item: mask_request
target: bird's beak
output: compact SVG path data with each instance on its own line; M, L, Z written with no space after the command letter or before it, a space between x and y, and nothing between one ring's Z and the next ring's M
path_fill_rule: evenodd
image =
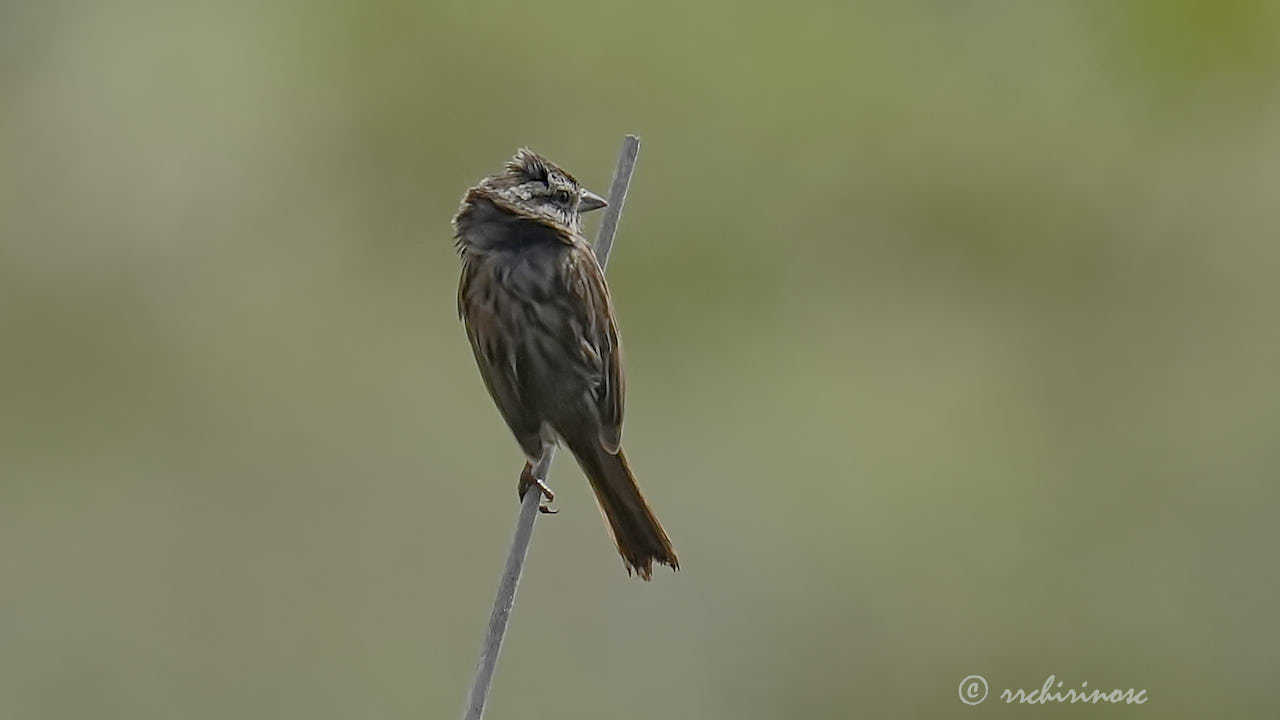
M600 209L606 207L608 203L605 199L588 190L582 189L579 205L579 212L584 213Z

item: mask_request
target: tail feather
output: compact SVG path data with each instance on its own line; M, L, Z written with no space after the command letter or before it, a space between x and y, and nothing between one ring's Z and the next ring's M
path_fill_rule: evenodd
M591 484L614 541L629 573L634 571L644 580L650 580L654 561L678 570L678 560L670 540L641 492L621 450L615 454L609 453L593 437L583 442L567 442Z

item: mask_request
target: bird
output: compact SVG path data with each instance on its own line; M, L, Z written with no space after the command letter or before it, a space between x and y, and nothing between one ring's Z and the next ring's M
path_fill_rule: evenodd
M569 449L587 478L628 573L650 581L654 563L679 569L679 562L669 537L640 490L621 446L625 388L622 353L614 307L602 268L582 232L582 214L606 207L606 200L583 187L571 174L533 150L521 147L502 169L466 191L452 223L461 264L457 304L483 383L527 459L516 488L521 498L533 486L550 502L555 496L545 482L544 456L557 442ZM543 503L539 510L554 513Z

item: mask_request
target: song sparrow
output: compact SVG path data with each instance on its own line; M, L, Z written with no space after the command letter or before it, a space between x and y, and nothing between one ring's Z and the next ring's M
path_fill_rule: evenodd
M500 173L488 177L467 191L453 222L462 263L458 307L485 385L528 460L518 486L520 496L535 484L550 501L554 496L535 470L546 449L559 439L572 452L591 484L627 570L650 580L653 561L678 569L678 561L668 537L640 491L620 447L624 386L621 350L609 291L597 259L581 232L581 213L605 207L606 201L581 187L571 175L529 149L520 149Z

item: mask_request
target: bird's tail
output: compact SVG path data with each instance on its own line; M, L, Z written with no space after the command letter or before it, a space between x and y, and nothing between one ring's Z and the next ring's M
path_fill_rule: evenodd
M615 454L608 452L592 435L584 441L577 442L566 439L566 443L578 461L591 484L618 550L629 573L634 570L644 580L650 580L654 561L678 570L678 560L670 540L642 494L621 450Z

